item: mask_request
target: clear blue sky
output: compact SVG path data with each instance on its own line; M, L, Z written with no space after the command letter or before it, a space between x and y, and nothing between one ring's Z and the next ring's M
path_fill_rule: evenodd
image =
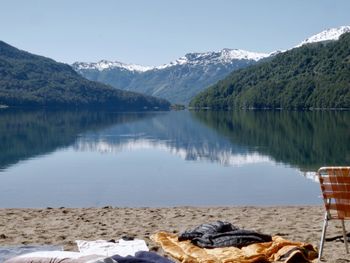
M350 0L199 0L101 0L97 1L81 0L0 0L0 39L23 50L53 58L58 61L69 63L76 61L85 61L92 62L104 59L147 65L158 65L167 63L189 52L199 52L220 50L224 48L236 48L259 52L269 52L279 49L287 49L297 44L309 36L331 27L350 25Z

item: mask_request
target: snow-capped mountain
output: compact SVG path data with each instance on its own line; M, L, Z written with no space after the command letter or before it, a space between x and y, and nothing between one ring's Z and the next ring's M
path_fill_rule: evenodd
M303 45L317 42L330 41L334 40L338 40L341 35L345 33L350 32L350 26L340 26L342 27L335 28L331 28L323 31L308 38L303 41L298 45L295 47L299 47Z
M252 60L257 61L261 59L269 56L269 54L252 52L239 49L230 49L226 48L222 50L217 52L193 53L189 53L182 57L172 62L159 66L153 68L158 69L162 69L178 65L190 64L191 65L206 65L214 63L232 63L237 60Z
M256 63L261 59L268 57L270 54L252 52L236 49L224 49L217 52L193 53L189 53L170 63L158 66L145 66L102 60L96 63L77 62L73 64L73 68L87 79L103 82L123 89L135 91L167 99L174 103L178 103L187 104L193 96L210 85L227 76L230 72Z
M131 71L144 72L151 70L159 69L163 69L174 66L187 64L192 65L205 65L213 63L232 63L236 60L252 60L257 61L261 59L269 56L269 54L263 53L252 52L239 49L230 49L226 48L222 50L217 52L193 53L189 53L182 57L176 60L169 63L158 66L146 66L135 64L128 64L116 61L101 60L101 61L95 63L77 62L73 64L74 67L77 71L82 70L96 70L100 71L117 68Z
M144 72L152 69L155 67L144 66L136 64L128 64L116 61L114 62L105 60L101 60L101 61L95 63L77 62L73 64L75 69L79 71L80 70L96 70L101 71L109 69L116 68L124 69L130 71Z
M239 49L226 49L219 51L199 53L189 53L167 64L156 66L145 66L134 64L127 64L116 61L114 62L105 60L95 63L75 62L72 67L79 73L88 79L109 84L117 88L134 91L167 99L173 103L187 104L195 95L209 86L224 78L232 72L239 69L252 65L263 59L269 58L289 50L281 50L272 52L268 54L252 52ZM343 26L341 27L328 29L310 37L291 49L299 47L306 44L325 41L337 40L343 34L350 31L350 26Z

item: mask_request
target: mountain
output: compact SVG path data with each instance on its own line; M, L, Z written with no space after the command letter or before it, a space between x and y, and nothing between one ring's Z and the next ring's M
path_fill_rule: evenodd
M198 95L189 103L193 107L228 108L275 108L296 109L319 108L350 108L350 33L345 33L336 41L330 41L306 44L299 47L276 55L268 61L263 62L245 69L238 70L209 88Z
M155 67L148 67L132 64L126 64L119 62L114 62L103 60L96 63L91 63L77 62L72 65L75 70L83 76L90 80L97 81L112 85L117 88L138 92L166 99L174 103L186 104L198 93L208 86L227 76L232 71L252 65L261 59L267 57L269 54L257 53L236 49L224 49L218 52L194 53L190 53L168 64Z
M342 34L350 32L350 26L340 26L342 27L335 28L331 28L323 31L308 38L303 41L298 45L295 47L299 47L303 45L312 43L321 42L338 40L339 38Z
M62 63L58 63L51 59L29 53L18 49L0 41L0 105L15 106L46 107L74 107L97 108L123 110L164 109L169 109L170 103L165 100L130 92L119 90L103 84L87 80L78 74L68 65Z
M253 65L265 58L272 58L277 55L287 51L276 51L269 54L257 53L236 49L224 49L218 52L194 53L190 53L168 64L157 66L145 66L134 64L126 64L121 62L102 60L96 63L76 62L72 66L80 74L88 79L108 84L114 87L126 90L135 91L149 95L167 99L173 103L188 104L192 98L207 87L226 77L233 71ZM306 39L296 46L297 47L307 44L319 42L328 42L332 40L337 40L342 33L350 32L350 26L343 26L341 27L328 29Z

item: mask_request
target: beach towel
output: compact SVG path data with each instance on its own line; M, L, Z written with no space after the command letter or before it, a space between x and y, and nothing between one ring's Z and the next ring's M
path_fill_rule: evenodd
M179 241L177 235L165 232L159 232L151 236L151 239L160 245L165 252L170 254L174 258L184 263L229 263L238 262L242 263L273 262L277 261L286 263L297 262L310 262L317 257L317 250L310 244L286 240L278 236L273 236L271 242L256 243L240 248L234 247L212 248L201 248L193 244L189 240Z
M84 254L93 254L106 256L106 257L115 255L126 256L131 255L129 256L134 256L136 252L141 251L149 251L145 241L140 239L126 240L121 239L114 242L109 242L105 240L88 241L84 240L78 240L76 241L79 251Z

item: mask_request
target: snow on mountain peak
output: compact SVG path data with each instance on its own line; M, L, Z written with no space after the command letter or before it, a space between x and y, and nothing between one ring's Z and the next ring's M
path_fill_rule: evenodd
M263 53L252 52L239 49L228 49L226 48L221 51L221 57L225 60L240 59L253 60L257 61L268 56L269 56L269 54Z
M116 61L112 62L114 61L101 60L101 61L94 63L87 63L83 62L79 63L74 63L78 70L87 69L95 69L101 71L112 68L120 68L125 69L131 71L144 72L153 69L154 67L138 65L139 64L127 64Z
M269 56L269 54L252 52L238 49L231 49L225 48L220 51L216 52L191 53L189 53L182 57L178 59L167 64L155 67L155 69L162 69L178 65L182 65L186 64L191 65L205 65L211 63L230 63L236 60L253 60L257 61L261 59Z
M342 27L334 28L330 28L319 33L308 38L303 41L298 45L295 47L299 47L305 44L306 44L325 41L338 40L341 35L345 33L350 32L350 26L340 26Z
M101 71L114 68L120 68L131 71L138 72L144 72L155 69L163 69L174 66L187 64L190 65L205 65L213 63L215 64L222 63L224 64L231 63L236 60L253 60L257 61L265 57L269 56L269 54L252 52L247 51L238 49L228 49L226 48L222 50L217 52L190 53L189 53L184 56L176 60L169 63L154 67L152 66L145 66L134 64L127 64L116 61L112 62L113 61L102 60L98 62L94 63L77 62L72 65L78 70L94 69L95 70Z
M116 61L112 62L113 61L102 60L95 63L91 63L77 62L72 65L78 70L93 69L100 71L109 69L118 68L134 72L144 72L155 69L158 70L180 65L198 65L221 64L227 64L232 63L236 60L252 60L257 61L261 59L281 53L288 50L282 50L269 53L271 54L253 52L237 49L231 49L225 48L220 51L196 53L189 53L169 63L158 66L144 66L136 64L128 64ZM294 47L299 47L305 44L325 41L338 40L341 35L347 32L350 32L350 26L343 26L336 28L331 28L323 31L306 39L296 46Z

